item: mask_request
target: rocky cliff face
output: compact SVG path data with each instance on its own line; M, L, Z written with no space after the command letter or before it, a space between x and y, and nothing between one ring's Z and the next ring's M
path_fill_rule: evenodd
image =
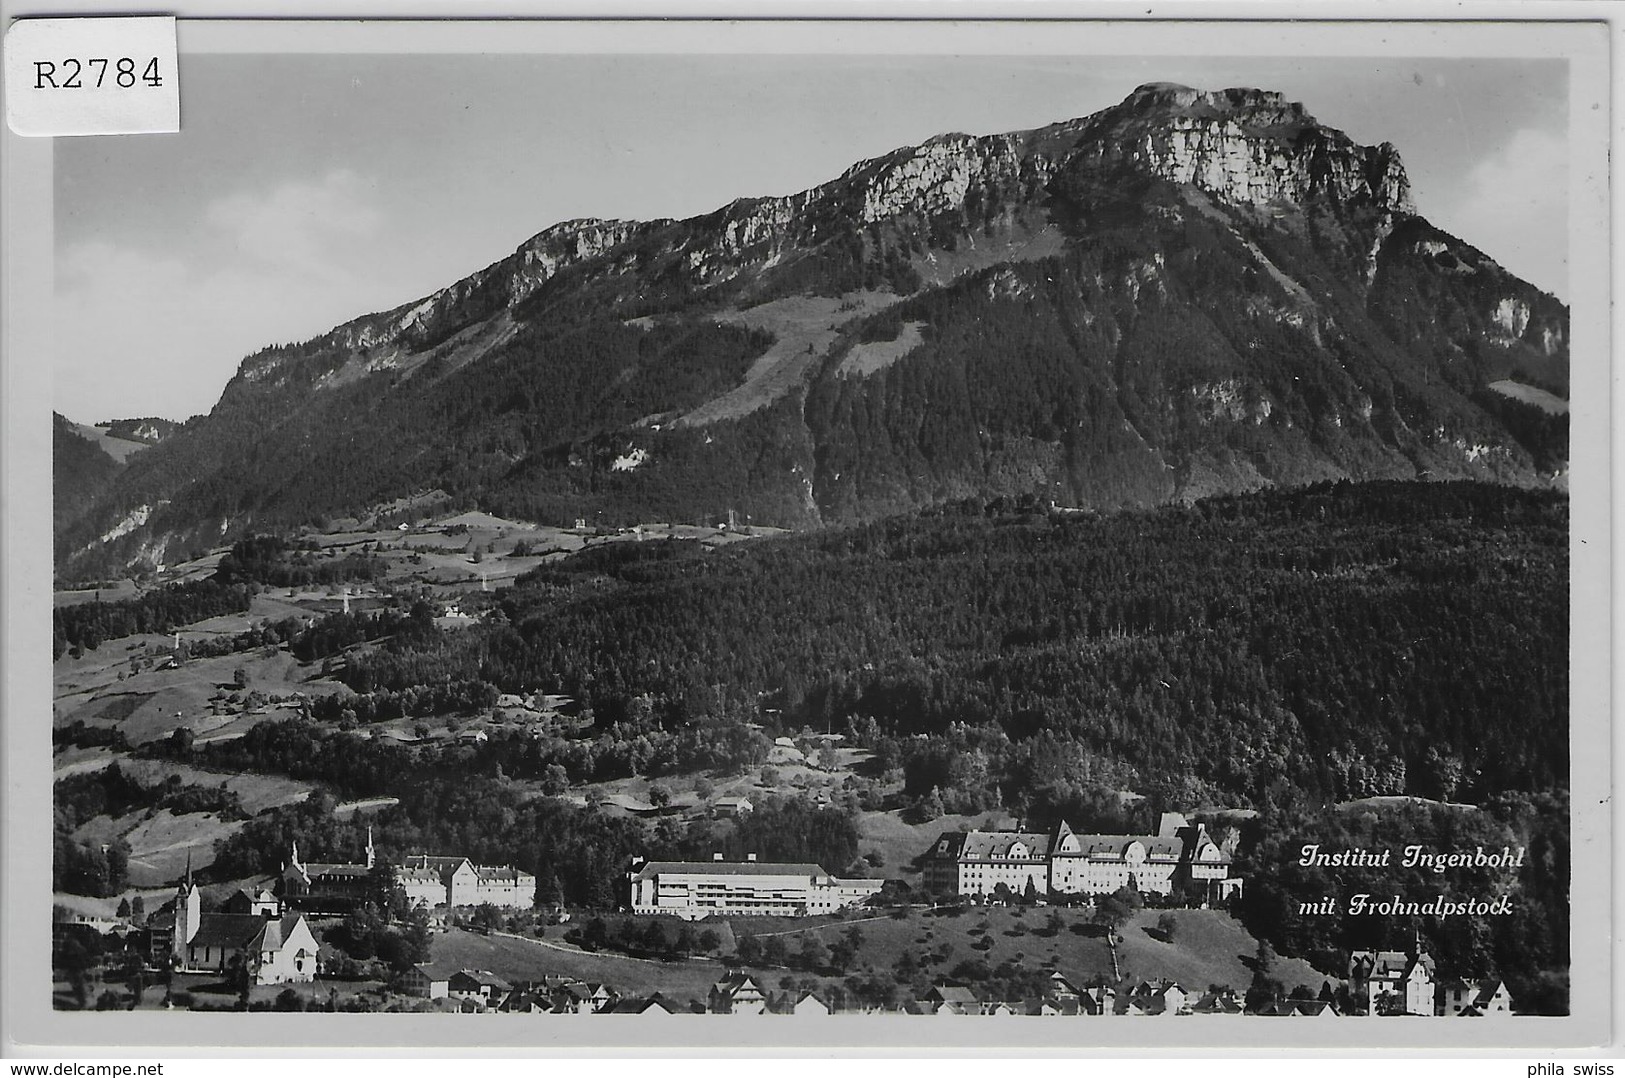
M973 200L981 207L1027 199L1054 181L1064 188L1131 173L1192 186L1238 207L1323 199L1403 214L1415 213L1403 165L1394 146L1359 147L1278 93L1248 89L1201 91L1171 84L1149 84L1097 116L1030 131L979 137L952 133L861 163L829 183L792 196L740 200L695 222L633 222L586 219L559 223L526 241L512 255L416 303L347 323L313 345L349 352L439 342L464 325L520 303L565 269L585 265L606 276L635 272L654 255L674 258L680 271L701 286L777 265L790 253L813 247L856 225L928 220L965 211ZM268 351L246 361L241 374L250 381L263 380L282 358ZM638 241L651 241L655 249L636 260L616 260L608 255Z
M1138 88L1123 103L1098 115L1084 129L1079 147L1065 167L1094 174L1126 171L1146 173L1177 184L1190 184L1233 205L1258 206L1279 201L1302 203L1318 197L1347 204L1365 204L1390 213L1415 213L1404 168L1392 144L1362 148L1341 132L1319 125L1300 103L1289 102L1279 93L1248 89L1202 91L1171 84L1151 84Z
M355 320L303 345L270 349L245 360L213 414L142 455L82 517L59 531L59 554L100 574L124 555L347 512L426 488L532 519L692 519L736 509L762 522L798 525L865 518L953 497L1042 491L1071 505L1142 504L1235 489L1337 477L1461 475L1540 483L1562 468L1561 430L1509 414L1516 404L1479 396L1497 378L1566 391L1567 310L1418 215L1395 147L1359 145L1275 92L1149 84L1098 114L1008 135L947 134L855 165L829 182L787 197L745 198L689 221L566 221L535 235L502 260L417 302ZM108 544L96 540L146 506L151 516Z

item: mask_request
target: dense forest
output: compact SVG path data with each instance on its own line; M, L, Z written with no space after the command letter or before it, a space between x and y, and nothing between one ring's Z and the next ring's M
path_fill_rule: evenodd
M61 415L53 412L52 462L53 466L53 526L58 533L91 509L98 497L111 485L122 466L77 429L73 423Z
M228 584L209 577L203 580L181 582L148 591L135 598L105 602L97 601L57 607L53 610L53 655L58 658L67 651L94 650L104 641L142 633L168 633L179 627L222 615L247 611L255 587L250 584Z
M762 707L778 708L786 724L853 730L880 749L886 737L934 734L974 761L937 780L945 796L991 794L1038 811L1090 787L1139 789L1181 804L1266 805L1403 793L1463 801L1563 787L1567 776L1567 504L1560 496L1476 484L1330 484L1105 517L969 502L938 513L706 553L678 542L611 547L541 567L502 595L499 617L475 633L421 637L352 653L340 676L368 694L476 677L507 693L543 689L581 699L605 729L644 707L662 730L755 718Z
M273 536L253 536L235 542L209 577L157 587L130 599L91 602L56 607L53 612L54 657L59 657L70 649L95 650L103 641L143 633L168 633L176 628L222 615L247 611L253 594L265 587L328 586L356 580L371 581L381 579L387 566L383 559L359 553L336 558L321 556L313 543L298 544ZM292 619L275 626L248 632L223 650L237 650L293 638L296 627ZM345 633L344 622L333 622L325 636ZM319 647L324 634L308 637L305 649Z
M972 500L884 522L710 549L685 541L601 544L541 566L495 597L477 626L439 631L426 604L287 625L283 639L305 661L324 660L356 693L314 701L304 716L260 722L240 738L199 745L177 736L141 748L217 770L280 773L320 783L318 797L256 817L218 850L223 879L274 868L292 836L336 858L362 844L357 824L332 818L332 800L390 795L401 803L375 817L381 841L397 854L441 848L533 870L564 902L610 908L629 857L757 853L860 872L856 819L865 810L903 807L911 820L1002 809L1039 828L1064 818L1082 829L1141 831L1160 810L1254 811L1236 846L1247 889L1237 912L1257 936L1334 974L1349 948L1401 944L1407 920L1308 916L1299 904L1366 891L1411 898L1512 896L1512 916L1420 922L1444 971L1503 975L1532 1010L1566 1007L1568 870L1567 501L1559 494L1468 483L1328 483L1103 516L1024 499ZM872 757L825 812L799 800L765 800L746 822L621 819L560 800L573 784L617 778L739 773L766 760L773 736L806 728L840 731ZM1381 873L1297 869L1296 848L1307 840L1334 846L1526 847L1529 860L1516 872ZM409 743L365 736L368 722L486 710L499 692L564 694L576 702L569 723L523 732L492 727L488 740ZM106 888L126 852L58 850L83 887ZM127 796L103 774L99 798ZM1394 794L1430 799L1406 809Z

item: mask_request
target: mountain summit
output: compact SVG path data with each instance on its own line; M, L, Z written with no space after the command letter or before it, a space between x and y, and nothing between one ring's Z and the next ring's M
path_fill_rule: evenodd
M1566 464L1567 308L1417 215L1397 149L1359 145L1275 92L1153 83L1097 114L1027 131L984 136L946 134L855 165L832 181L788 197L746 198L688 221L564 221L534 236L501 261L413 304L356 319L302 345L269 348L245 359L214 410L135 458L57 539L58 566L67 576L100 575L140 560L161 561L251 530L297 525L436 489L449 502L547 522L738 518L793 527L857 520L963 497L1033 494L1074 506L1112 508L1330 478L1473 477L1526 485L1560 482Z

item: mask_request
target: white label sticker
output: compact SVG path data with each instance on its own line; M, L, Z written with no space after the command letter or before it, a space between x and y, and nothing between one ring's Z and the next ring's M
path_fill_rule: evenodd
M4 38L4 80L7 124L18 135L38 137L179 132L179 94L174 17L76 17L22 19L11 24Z

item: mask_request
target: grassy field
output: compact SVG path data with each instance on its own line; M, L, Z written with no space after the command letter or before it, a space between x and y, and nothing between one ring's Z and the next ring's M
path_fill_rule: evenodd
M856 927L864 938L848 973L897 973L900 965L916 967L898 978L904 983L927 984L954 980L953 971L965 962L984 963L991 971L1008 960L1031 969L1056 969L1079 983L1113 976L1108 944L1083 910L992 908L957 912L912 910L901 920L889 914L808 919L734 918L727 922L737 936L783 937L792 955L800 951L803 934L820 936L829 943ZM527 980L553 973L608 984L625 994L661 993L675 999L702 999L724 967L716 960L651 961L608 952L587 953L560 942L451 930L434 938L433 960L463 967L488 970L510 980ZM1176 925L1169 940L1154 930L1164 911L1142 910L1124 928L1118 950L1120 973L1130 981L1171 979L1196 992L1217 984L1244 992L1252 980L1257 941L1227 913L1208 910L1171 910ZM1290 990L1302 984L1317 992L1327 978L1299 960L1278 959L1271 973ZM843 979L774 967L755 967L751 970L765 986L777 989L787 977L829 984Z
M1100 976L1110 979L1112 969L1109 949L1103 936L1088 922L1089 910L1062 908L995 908L932 912L911 911L905 919L883 916L867 919L817 919L817 923L768 919L734 919L735 934L784 934L791 953L799 951L801 932L812 932L831 942L856 924L864 934L856 965L894 971L907 953L929 979L946 979L965 960L983 961L991 970L1007 960L1031 967L1059 969L1077 982ZM1244 991L1250 983L1257 942L1230 914L1211 910L1141 911L1124 927L1118 955L1121 975L1134 980L1170 978L1189 988L1204 989L1215 983ZM1301 984L1318 991L1325 977L1300 960L1280 959L1273 974L1290 989ZM1152 932L1163 912L1171 912L1178 925L1170 941L1164 941Z
M724 968L718 961L701 959L667 962L635 958L610 952L587 953L559 942L560 929L548 930L553 938L541 941L505 935L486 936L455 929L434 936L431 960L466 968L487 970L509 980L535 980L547 975L559 975L612 985L624 994L650 994L657 991L670 998L681 1000L705 1000L710 986L723 976ZM782 971L771 978L775 985ZM754 971L767 978L767 971Z
M985 829L1012 823L1001 814L969 816L947 815L925 824L915 825L903 821L898 811L872 811L862 813L859 819L860 849L864 854L874 852L881 856L883 869L886 875L916 883L919 873L910 866L944 832L980 827Z

